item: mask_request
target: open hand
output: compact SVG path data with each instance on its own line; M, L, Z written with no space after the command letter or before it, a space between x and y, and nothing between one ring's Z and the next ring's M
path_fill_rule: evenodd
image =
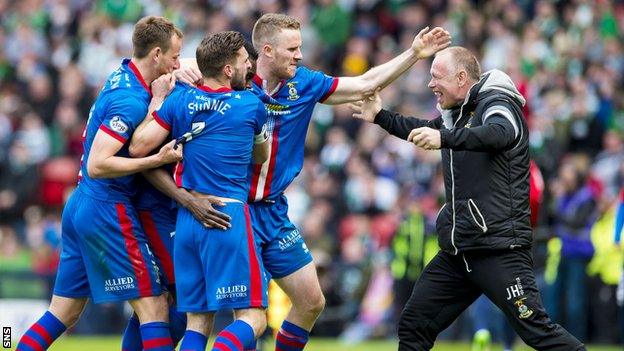
M228 215L217 210L214 206L224 206L225 204L216 197L207 195L191 195L187 201L183 204L185 208L189 210L198 221L208 228L216 228L225 230L231 227L230 222L232 218Z
M367 97L363 100L354 102L349 104L349 106L353 112L352 116L355 118L364 120L368 122L373 123L377 114L378 114L382 107L382 101L380 95L379 96L380 89L377 89L372 96Z
M412 48L419 59L427 58L439 51L449 46L451 42L451 38L450 33L441 27L437 27L430 31L428 26L417 34L412 44Z

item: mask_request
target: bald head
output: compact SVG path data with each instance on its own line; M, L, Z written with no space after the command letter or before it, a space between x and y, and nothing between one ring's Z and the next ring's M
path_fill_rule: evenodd
M441 59L448 60L446 63L450 64L451 67L455 67L457 71L465 70L469 79L475 82L479 81L481 74L481 68L479 63L475 56L466 48L458 46L453 46L440 51L436 55L436 60L439 56Z

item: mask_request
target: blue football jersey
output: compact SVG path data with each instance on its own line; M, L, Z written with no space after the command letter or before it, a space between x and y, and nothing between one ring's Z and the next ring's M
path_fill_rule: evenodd
M133 203L137 209L145 209L166 210L170 210L172 218L176 216L175 211L171 211L176 209L176 206L174 201L156 188L144 177L139 174L136 178L135 184L136 192ZM173 168L170 164L162 168L169 173L173 178Z
M157 189L141 175L136 176L136 195L133 203L137 209L151 210L164 211L168 211L170 217L175 218L177 214L176 211L177 207L174 201L166 195ZM173 164L169 164L161 167L173 177L175 165ZM177 81L174 89L184 89L190 86ZM155 153L158 152L161 147L167 143L170 139L165 141L162 145L151 152Z
M126 201L135 194L135 188L133 183L134 175L130 175L112 178L102 178L94 179L88 176L87 164L93 141L97 132L101 130L124 144L116 156L129 157L128 149L129 145L128 140L136 128L145 117L151 97L150 90L137 68L129 59L124 59L120 67L109 76L91 109L83 136L83 143L84 151L81 161L81 170L79 176L79 186L85 192L97 198Z
M249 173L251 187L248 200L252 202L264 199L275 199L285 190L302 169L304 158L304 143L308 127L315 104L323 101L334 92L338 84L338 79L303 67L298 67L294 77L282 82L276 93L271 96L277 103L273 103L265 99L268 117L267 122L267 128L270 146L270 157L264 164L252 164ZM267 95L263 89L264 81L257 75L253 80L252 91L259 96Z
M266 110L263 103L250 91L236 91L226 88L213 90L206 86L192 87L177 85L158 110L153 113L155 120L162 126L171 131L171 136L177 139L189 131L192 135L192 140L184 145L183 161L177 165L174 174L178 186L208 194L235 199L245 202L249 191L248 168L252 160L253 140L255 135L260 133L266 121Z

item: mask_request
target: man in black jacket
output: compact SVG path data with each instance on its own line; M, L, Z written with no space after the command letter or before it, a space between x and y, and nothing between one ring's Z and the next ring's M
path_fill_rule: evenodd
M399 350L431 350L438 334L447 327L478 297L483 293L502 310L516 331L528 345L538 350L585 350L583 344L561 327L551 321L542 305L535 280L531 251L532 234L530 225L528 131L521 109L525 102L508 76L501 71L493 70L481 75L480 65L472 53L463 47L451 47L437 53L431 67L431 80L428 85L436 96L441 116L432 120L417 119L381 109L381 101L378 94L354 107L354 116L377 124L392 134L425 149L441 149L447 202L440 211L436 223L441 250L423 271L403 311L399 325Z

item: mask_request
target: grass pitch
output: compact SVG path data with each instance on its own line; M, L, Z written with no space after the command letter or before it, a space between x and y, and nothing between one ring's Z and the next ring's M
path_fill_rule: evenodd
M120 337L116 336L108 337L89 337L65 336L58 340L49 350L54 351L115 351L120 350ZM308 351L393 351L397 350L397 342L391 340L369 341L361 344L349 345L341 343L335 339L312 338L305 350ZM432 349L435 351L470 351L470 345L467 343L456 343L440 342ZM594 351L621 351L623 346L606 346L590 345L587 350ZM514 351L527 351L531 349L523 345L515 347ZM501 345L494 345L491 351L502 351ZM272 351L274 347L265 347L265 350ZM12 351L16 345L13 345ZM209 343L211 346L212 340Z

